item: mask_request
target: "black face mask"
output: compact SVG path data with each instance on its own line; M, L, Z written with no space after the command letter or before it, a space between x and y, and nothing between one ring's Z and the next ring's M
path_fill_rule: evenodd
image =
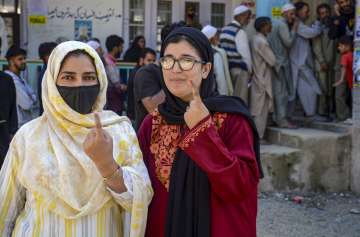
M98 83L97 85L89 86L72 87L62 86L58 86L57 84L57 88L60 94L66 103L75 111L81 114L86 114L90 113L99 93L100 87Z

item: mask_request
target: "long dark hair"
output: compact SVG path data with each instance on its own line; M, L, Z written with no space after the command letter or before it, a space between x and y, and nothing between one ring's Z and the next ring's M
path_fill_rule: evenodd
M142 39L144 39L145 42L145 37L141 35L137 36L136 36L132 42L130 49L131 48L140 48L138 44L138 42Z

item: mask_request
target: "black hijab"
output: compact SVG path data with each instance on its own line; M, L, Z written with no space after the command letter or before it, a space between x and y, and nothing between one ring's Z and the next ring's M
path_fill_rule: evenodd
M146 40L145 39L144 36L137 36L133 41L131 47L125 52L124 59L125 62L136 62L136 64L141 56L143 49L138 44L138 42L142 39Z
M178 149L176 153L171 172L170 180L169 195L165 233L165 237L193 237L197 236L202 237L210 236L210 185L206 173L201 170L184 151ZM261 177L263 176L260 162L259 139L255 125L247 108L243 101L239 97L219 96L215 90L216 86L213 70L211 70L206 80L202 80L200 90L201 97L205 105L211 113L219 112L240 114L244 116L252 127L254 136L254 148ZM199 53L203 61L213 63L213 50L207 38L200 30L189 27L180 27L173 30L167 37L162 45L160 55L162 57L168 44L175 42L179 42L179 38L185 38ZM158 107L160 113L164 118L168 124L185 125L184 116L188 103L173 95L167 88L163 79L161 81L166 97L166 101Z

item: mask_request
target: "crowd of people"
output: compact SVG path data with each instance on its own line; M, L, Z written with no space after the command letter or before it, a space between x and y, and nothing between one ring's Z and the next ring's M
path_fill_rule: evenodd
M40 45L39 56L44 63L38 79L38 95L21 75L26 67L26 50L14 45L7 52L8 67L0 75L0 156L2 168L0 174L0 236L59 236L63 233L71 233L75 236L117 236L127 232L131 236L256 236L257 191L262 172L259 151L260 143L265 143L264 137L265 129L272 120L277 127L296 129L297 101L301 106L306 121L343 121L351 117L351 92L353 80L352 59L354 16L354 6L352 0L338 0L335 9L324 3L317 7L317 20L309 25L310 6L302 1L282 6L282 17L276 20L266 17L257 17L254 22L255 35L249 35L245 29L251 20L251 10L242 4L233 10L233 21L220 30L210 25L197 29L181 22L165 26L161 32L162 45L159 60L154 50L147 47L144 36L137 36L122 58L136 64L128 78L122 78L116 63L123 52L124 39L117 35L110 35L105 40L106 54L96 37L87 42L68 41L58 44L49 41ZM40 114L34 119L33 112L40 101Z
M267 17L257 17L254 23L256 34L252 36L247 35L245 28L249 23L251 15L250 10L244 6L237 7L233 12L234 20L219 32L214 27L206 26L202 30L213 44L216 57L220 58L225 50L228 60L220 60L214 63L214 67L218 80L218 93L223 94L232 95L240 97L249 107L257 126L260 137L263 139L266 126L273 121L277 127L293 129L299 128L296 122L297 101L301 105L305 122L318 121L328 122L333 121L342 121L351 118L351 93L353 78L353 32L355 12L353 2L349 0L338 0L333 15L331 6L327 4L321 4L316 8L317 18L312 24L307 24L310 16L310 8L307 3L299 1L294 4L287 4L282 7L280 19L272 20ZM229 81L228 71L229 71L232 85ZM225 72L216 68L225 68ZM219 52L218 45L223 49ZM273 119L268 119L270 115Z
M352 0L338 0L334 8L327 4L321 4L316 8L317 18L312 24L307 24L310 13L309 5L303 2L282 6L282 15L280 19L272 20L266 17L258 17L253 25L257 34L249 35L247 30L252 14L250 9L242 5L233 10L233 21L220 30L210 25L203 27L202 31L209 40L214 51L214 61L213 68L216 80L216 89L219 94L240 97L249 108L255 120L262 142L267 143L263 140L266 127L271 124L284 128L297 129L295 116L300 103L307 121L345 121L351 117L352 60L352 47L354 20L354 6ZM107 76L109 81L106 107L120 115L125 114L133 121L134 128L138 129L145 115L152 112L166 99L160 84L161 74L156 52L150 48L146 48L145 36L137 36L123 56L124 61L136 63L136 67L131 72L129 78L122 78L116 64L123 51L124 40L119 35L111 35L105 40L106 54L101 47L100 41L95 38L86 42L98 52L106 69ZM16 131L13 125L16 119L19 127L33 118L33 109L40 103L40 115L43 110L41 95L41 81L46 68L48 57L57 44L53 42L41 43L39 50L39 56L44 63L38 79L37 97L27 82L20 77L20 72L25 69L26 51L16 46L10 48L6 56L10 67L1 74L3 78L12 77L17 93L17 118L5 111L3 120L10 121L7 131ZM168 29L173 26L165 26L162 33L162 40L166 37ZM15 102L10 101L11 96L5 95L10 104ZM186 26L184 21L175 24Z

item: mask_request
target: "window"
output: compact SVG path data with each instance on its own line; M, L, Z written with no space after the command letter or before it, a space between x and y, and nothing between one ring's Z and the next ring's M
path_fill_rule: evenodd
M211 8L211 25L217 28L222 28L225 24L225 4L221 3L212 3Z
M15 13L15 12L17 1L13 0L4 0L0 1L0 12L3 13Z
M184 18L187 25L190 26L201 29L202 28L200 24L199 23L199 2L185 2L185 14Z
M145 0L129 0L129 42L132 42L136 36L140 35L144 35L144 30L145 4Z
M160 51L161 43L161 31L164 26L168 24L171 24L172 20L172 2L170 1L162 0L158 0L158 4L157 7L158 11L157 16L157 34L156 38L157 42L157 51Z
M6 46L7 47L11 45L15 44L19 45L20 41L20 5L21 1L19 0L3 0L1 1L0 2L0 15L2 19L1 20L1 25L3 25L4 29L2 29L6 31L6 39L0 39L0 49L7 50ZM5 52L0 52L3 53L7 53Z

